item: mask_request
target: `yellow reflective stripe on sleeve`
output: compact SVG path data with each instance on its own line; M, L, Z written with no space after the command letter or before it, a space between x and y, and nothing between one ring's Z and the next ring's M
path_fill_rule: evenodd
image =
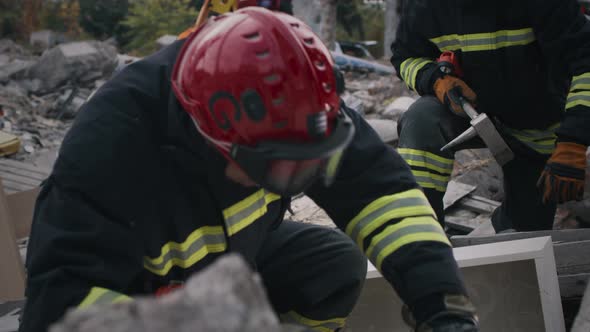
M434 212L423 192L417 188L400 193L382 197L374 201L364 208L346 227L346 232L357 244L360 248L364 250L363 241L375 230L391 220L424 215L436 216Z
M445 192L449 181L450 181L450 175L446 176L443 176L426 171L412 170L412 172L418 183L421 187L426 188L434 189L441 192Z
M367 256L375 265L381 271L381 266L384 259L401 247L408 244L417 242L430 241L441 242L451 246L449 241L444 231L438 222L433 217L416 217L412 218L407 218L396 224L387 227L379 234L373 238L367 252Z
M577 76L573 77L572 80L571 91L584 90L590 90L590 73L584 73L584 74Z
M555 132L561 123L557 123L545 129L526 129L522 130L505 127L506 131L511 135L526 145L530 148L542 154L551 154L553 151L555 146L555 142L557 138Z
M460 35L456 34L446 35L429 39L442 51L453 51L460 50L464 52L483 51L495 50L502 48L530 44L536 40L532 27L513 30L501 30L494 32L480 33Z
M581 106L585 106L590 107L590 91L582 91L580 92L570 93L568 96L566 106L566 110L573 107L581 105Z
M408 87L416 91L416 80L418 72L425 66L430 63L434 63L431 59L425 58L408 58L401 64L400 69L400 75Z
M117 303L127 301L132 301L132 298L118 292L103 288L99 287L93 287L83 301L79 304L77 308L80 309L86 308L92 305L99 304Z
M189 235L185 241L181 243L171 241L167 243L162 247L160 256L155 258L144 257L144 268L153 273L162 276L166 275L174 265L183 268L189 268L211 253L216 253L225 251L227 247L224 231L222 226L204 226L199 228Z
M294 311L291 311L280 315L281 321L285 323L293 323L298 325L302 325L310 328L311 330L319 332L332 332L338 329L343 327L345 323L346 318L336 318L324 320L316 320L305 317L301 315Z
M453 169L454 161L453 159L448 159L426 151L410 149L406 148L400 148L397 150L400 155L408 164L412 166L423 167L432 170L436 171L443 174L451 174Z
M262 216L267 213L268 207L269 204L281 198L280 196L262 189L260 190L237 203L223 210L223 214L227 228L228 234L230 236L234 235L251 224Z

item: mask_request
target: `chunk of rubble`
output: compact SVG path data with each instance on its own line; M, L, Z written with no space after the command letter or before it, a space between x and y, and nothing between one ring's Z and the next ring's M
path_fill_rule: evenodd
M78 82L90 72L97 72L104 76L109 76L116 67L118 62L117 51L115 47L107 43L95 41L87 41L83 42L74 42L59 45L45 52L36 64L31 67L29 71L29 78L34 79L36 78L42 81L41 91L46 92L53 90L67 82Z
M156 40L157 48L160 49L161 49L170 45L176 41L177 40L177 36L175 35L164 35L162 36Z
M404 96L400 96L402 97L397 98L390 103L381 114L382 117L386 118L391 120L398 121L403 113L405 113L416 100L412 97Z
M49 30L42 30L38 31L35 31L31 33L29 38L29 42L32 47L38 51L43 51L55 46L62 38L56 32Z
M397 122L391 120L381 119L367 119L368 124L375 130L383 142L387 144L393 144L397 143L398 139L399 139L397 131Z
M237 254L224 255L211 266L188 280L184 287L160 298L140 297L134 301L119 303L112 305L98 305L84 309L69 312L63 320L50 328L50 332L153 332L168 331L187 332L191 331L208 332L304 332L309 330L303 327L280 324L266 296L260 276L251 270L244 260Z

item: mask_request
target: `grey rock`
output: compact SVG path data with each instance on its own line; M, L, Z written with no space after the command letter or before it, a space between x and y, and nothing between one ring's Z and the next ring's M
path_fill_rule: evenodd
M42 30L36 31L31 33L29 40L31 46L38 50L45 50L50 48L54 46L58 43L58 35L54 31L48 30Z
M367 119L367 121L371 127L375 130L383 142L387 144L392 144L396 142L399 138L397 132L397 122L389 120L379 119Z
M497 163L491 154L488 149L475 149L473 150L464 150L460 151L455 154L455 171L454 176L456 181L463 183L478 186L473 195L482 196L486 198L498 201L502 201L504 196L503 185L503 175L501 167Z
M211 266L189 280L183 288L163 297L157 298L148 297L138 298L134 301L103 306L94 306L84 310L70 311L63 320L50 328L50 332L153 332L168 331L187 332L191 331L208 332L303 332L306 328L291 326L282 326L270 306L258 274L252 271L240 256L233 254L220 258Z
M28 52L21 46L17 44L13 41L9 39L0 39L0 54L8 55L12 58L19 56L25 56L29 55L29 52Z
M29 71L29 77L33 79L36 78L42 80L42 84L41 91L51 91L55 89L68 81L77 82L90 72L99 72L103 76L109 76L118 64L117 53L115 47L106 43L95 41L87 41L85 42L74 42L59 45L43 53L39 60Z
M397 98L387 106L381 115L386 118L393 120L398 121L403 113L407 111L411 105L415 102L414 98L406 96L402 96Z
M5 83L12 79L16 79L23 78L28 70L35 65L35 61L23 60L19 59L15 59L3 65L0 65L0 83Z

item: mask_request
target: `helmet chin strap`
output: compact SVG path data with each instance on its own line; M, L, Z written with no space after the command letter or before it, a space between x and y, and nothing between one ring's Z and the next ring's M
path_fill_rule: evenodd
M229 154L231 149L232 144L228 142L219 140L212 137L206 133L201 129L199 125L193 117L192 116L190 117L198 132L204 137L211 143L221 150Z

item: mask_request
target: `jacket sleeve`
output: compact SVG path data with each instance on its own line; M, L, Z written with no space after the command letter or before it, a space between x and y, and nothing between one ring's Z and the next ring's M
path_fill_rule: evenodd
M434 80L440 76L440 73L435 62L440 53L436 46L428 40L424 31L433 21L431 18L433 9L429 9L423 1L404 1L401 14L400 21L395 39L391 46L392 53L391 62L395 68L398 76L404 81L409 88L417 92L421 95L433 94L432 87Z
M322 207L341 230L345 231L391 284L406 304L411 305L434 294L466 294L449 242L424 194L419 188L408 166L394 149L384 144L370 126L357 114L352 110L348 109L356 128L355 137L343 156L343 163L335 181L329 188L317 183L306 194Z
M567 73L567 77L571 80L570 90L565 103L565 111L563 120L557 134L560 139L572 141L586 145L590 145L590 23L580 11L579 4L574 0L544 0L540 1L531 1L530 8L534 8L533 27L535 34L545 58L552 72Z
M49 325L61 318L68 308L83 307L98 303L106 303L128 300L130 296L146 292L139 281L143 272L143 247L138 231L145 214L151 213L150 208L157 205L150 193L155 192L149 185L157 181L150 157L155 155L155 149L151 143L150 129L141 110L151 107L159 107L157 96L159 87L155 86L149 91L137 87L156 80L146 80L145 76L129 74L146 70L124 70L115 80L108 83L81 109L73 126L65 138L52 173L44 185L36 205L27 260L28 278L26 292L27 299L20 332L46 331ZM145 63L138 63L130 66L141 67Z

